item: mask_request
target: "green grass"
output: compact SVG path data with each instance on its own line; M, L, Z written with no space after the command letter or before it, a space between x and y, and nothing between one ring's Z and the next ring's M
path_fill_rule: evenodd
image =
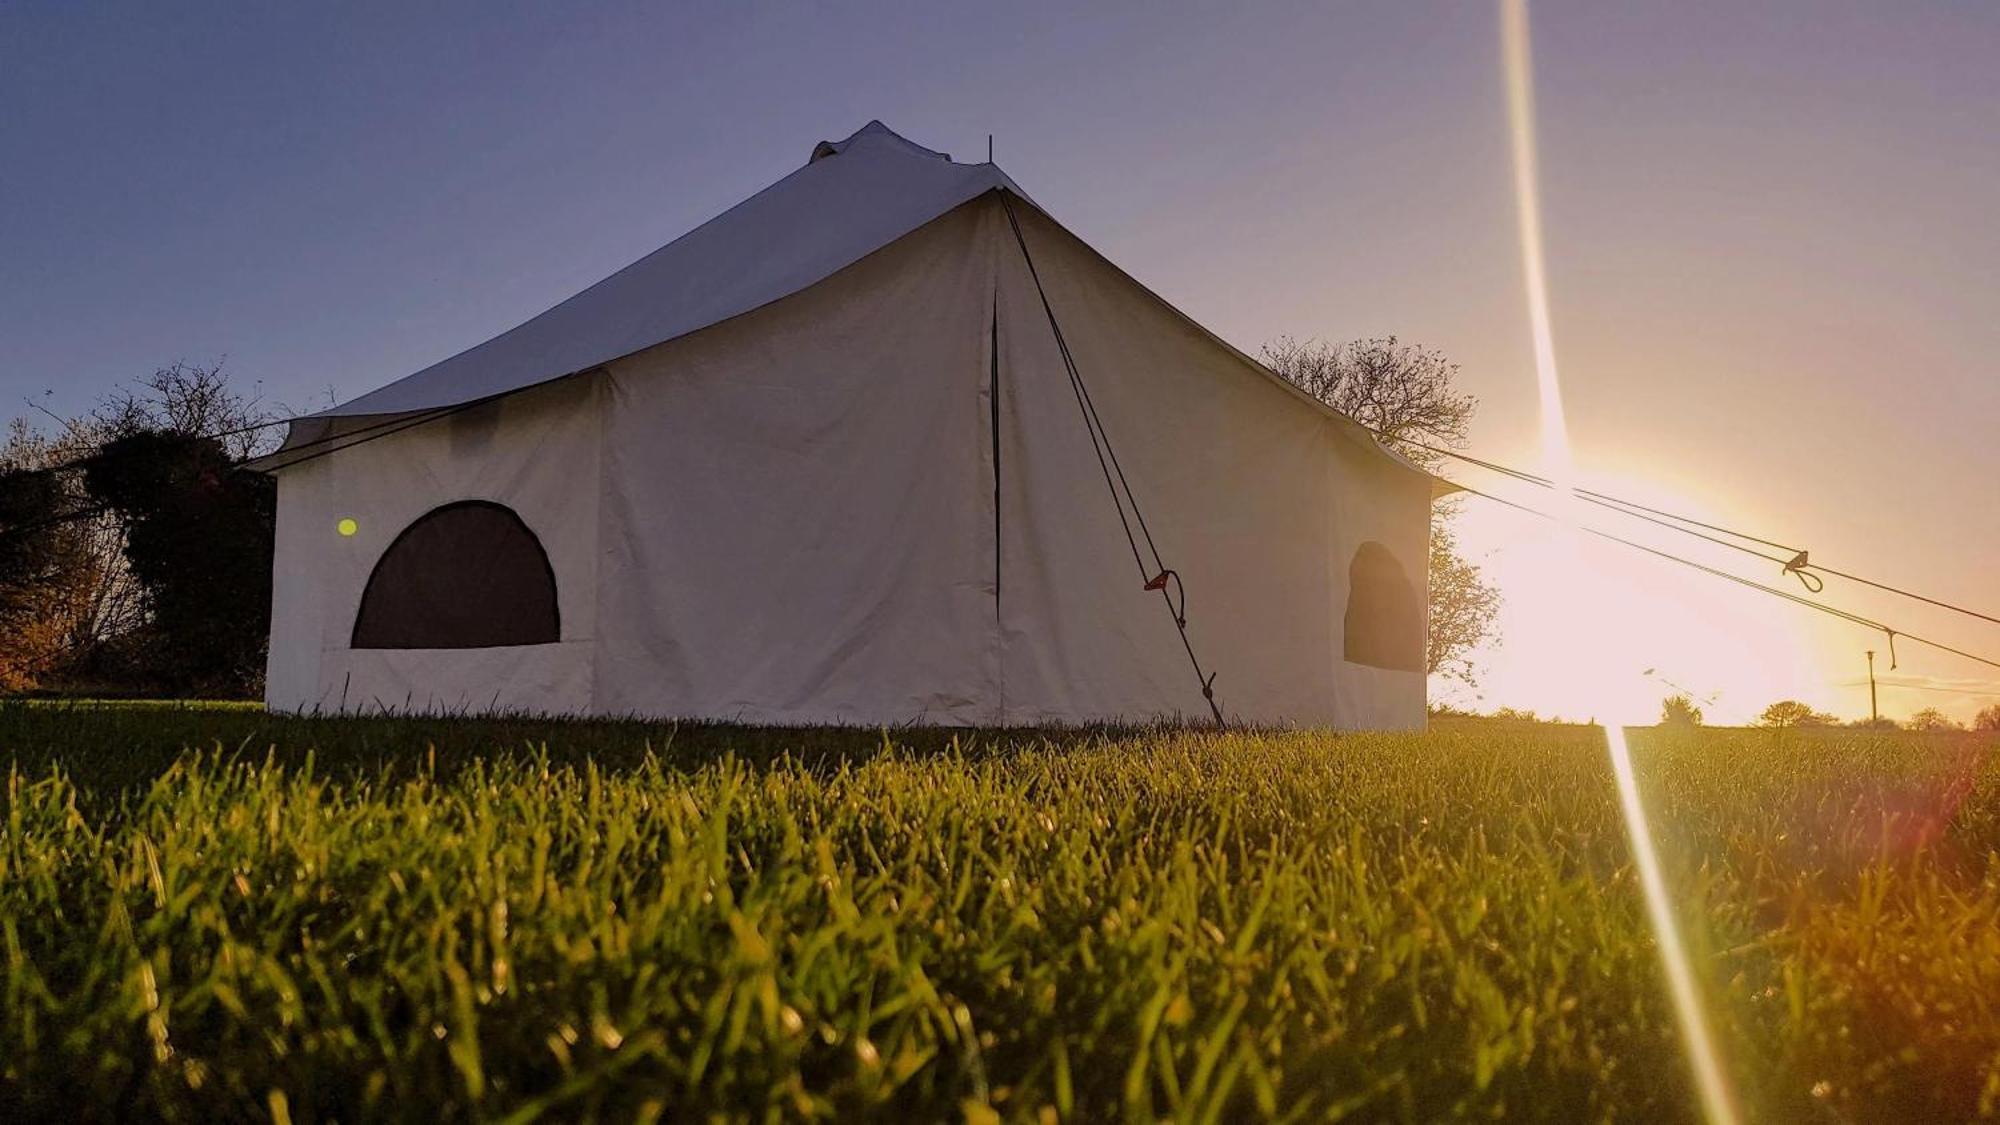
M729 1119L1078 1120L1692 1119L1693 1098L1598 734L1590 729L1452 724L1426 735L1001 734L794 732L582 722L276 719L247 710L0 706L5 825L0 828L0 1117ZM2000 1111L2000 766L1978 737L1715 731L1634 734L1640 780L1739 1100L1756 1120L1951 1120Z

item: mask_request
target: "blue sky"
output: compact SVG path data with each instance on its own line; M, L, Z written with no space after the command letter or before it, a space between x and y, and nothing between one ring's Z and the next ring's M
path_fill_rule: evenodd
M370 389L500 332L661 244L803 162L813 144L878 117L918 142L976 159L993 132L1001 164L1066 224L1179 306L1248 351L1276 335L1397 335L1446 350L1482 403L1474 444L1497 458L1533 458L1533 379L1515 243L1494 10L1485 4L1059 5L181 5L12 3L0 15L0 414L86 408L116 383L172 362L218 359L283 405L315 405ZM1983 4L1785 4L1535 5L1542 168L1555 325L1580 465L1595 481L1809 542L1818 558L1974 602L1993 602L2000 545L2000 221L2000 11ZM1839 678L1869 639L1787 624L1782 648L1758 657L1852 713ZM1557 607L1523 583L1485 701L1537 702L1530 634ZM1468 515L1467 544L1502 576L1534 565L1503 522ZM1735 635L1735 602L1715 601L1715 640ZM1911 694L1898 710L1977 697ZM1945 639L1999 644L1941 619ZM1936 663L1938 678L1981 676L1977 668Z

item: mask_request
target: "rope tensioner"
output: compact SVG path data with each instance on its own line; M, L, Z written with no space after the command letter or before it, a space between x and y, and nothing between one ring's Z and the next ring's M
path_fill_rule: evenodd
M1816 593L1822 592L1824 588L1824 579L1809 570L1808 550L1801 549L1793 558L1784 564L1782 572L1797 577L1801 583L1809 592Z
M1159 591L1166 595L1177 626L1184 629L1187 623L1186 610L1186 595L1184 586L1177 572L1170 568L1162 568L1159 574L1145 583L1143 589L1147 591ZM1180 597L1177 604L1167 587L1170 580Z
M1212 686L1217 674L1205 670L1196 654L1187 628L1185 588L1178 574L1166 566L1087 387L1044 288L1011 201L1003 192L1001 198L1011 229L1042 306L1085 427L1146 592L1160 591L1217 727L1227 726L1221 706L1216 702ZM1154 566L1148 569L1139 547L1139 537L1143 537ZM1170 581L1179 593L1178 604L1174 592L1166 589ZM1136 520L1140 535L1135 537L1132 524Z

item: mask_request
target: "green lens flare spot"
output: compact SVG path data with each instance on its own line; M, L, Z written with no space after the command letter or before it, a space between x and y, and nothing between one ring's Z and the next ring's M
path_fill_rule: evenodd
M358 522L352 518L341 518L337 524L338 534L344 537L352 537L358 533Z

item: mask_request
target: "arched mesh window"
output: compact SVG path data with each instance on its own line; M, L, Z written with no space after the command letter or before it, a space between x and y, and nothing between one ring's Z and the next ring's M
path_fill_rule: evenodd
M537 537L511 508L485 501L463 501L434 509L401 531L376 564L362 596L350 645L356 649L475 648L556 643L560 634L556 584L548 559Z
M1350 662L1394 670L1422 672L1424 668L1425 627L1423 606L1400 563L1382 544L1369 540L1358 547L1350 566L1350 580L1344 626L1344 658Z

